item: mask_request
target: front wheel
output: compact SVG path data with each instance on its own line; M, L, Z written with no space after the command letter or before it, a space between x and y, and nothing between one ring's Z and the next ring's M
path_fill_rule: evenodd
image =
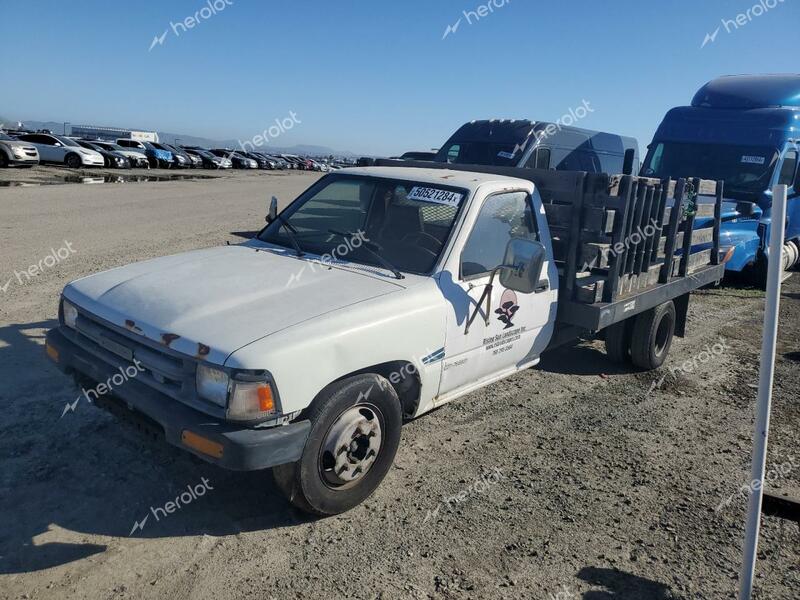
M82 165L82 161L80 157L76 154L70 154L66 156L65 161L67 167L74 169L80 168Z
M294 506L312 514L326 516L342 513L356 506L372 494L390 469L400 441L402 421L401 405L395 391L386 379L374 374L362 374L330 384L314 401L308 411L311 430L300 460L294 463L273 467L273 475L279 489Z

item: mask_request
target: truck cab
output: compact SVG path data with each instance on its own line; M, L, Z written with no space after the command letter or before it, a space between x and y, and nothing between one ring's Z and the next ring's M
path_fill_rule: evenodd
M666 114L651 143L641 171L642 176L659 178L693 176L724 181L725 200L721 235L724 250L733 250L732 258L725 264L728 271L741 272L746 269L754 269L759 279L765 277L771 219L772 188L777 184L788 184L790 201L787 208L786 241L784 252L784 269L798 263L800 234L800 203L794 199L800 194L800 183L797 172L800 149L800 75L722 76L706 84L695 95L690 106L673 108Z

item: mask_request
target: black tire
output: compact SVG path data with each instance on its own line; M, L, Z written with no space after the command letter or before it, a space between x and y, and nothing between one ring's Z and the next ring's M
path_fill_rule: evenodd
M386 379L373 373L354 376L331 384L317 396L307 411L307 417L311 422L311 431L299 461L274 467L273 474L276 484L291 504L303 511L320 516L340 514L358 505L373 493L391 467L400 441L402 421L400 402L394 390ZM347 434L353 429L348 424L353 417L362 421L351 437ZM334 443L343 439L352 440L347 447ZM330 449L332 444L339 448L335 455ZM355 477L347 482L341 479L343 472L345 477ZM343 466L337 475L336 466L341 462ZM360 433L365 429L372 427L368 435ZM361 464L368 466L358 475Z
M71 153L65 157L65 163L67 167L74 169L78 169L82 167L82 160L77 154Z
M5 168L9 166L9 159L7 156L4 151L0 150L0 168Z
M631 339L631 360L634 365L646 370L651 370L660 367L666 359L673 339L676 321L676 310L673 302L669 301L635 316Z
M632 336L633 323L633 319L627 319L608 327L604 330L605 336L605 343L606 353L612 361L620 363L630 363L630 348Z

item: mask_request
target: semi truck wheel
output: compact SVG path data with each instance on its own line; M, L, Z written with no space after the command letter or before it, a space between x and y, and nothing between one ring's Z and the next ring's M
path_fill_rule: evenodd
M605 344L606 352L610 359L616 362L623 363L630 362L630 347L632 332L633 319L626 319L608 327L604 330L605 336Z
M308 410L311 430L299 462L273 467L273 475L278 488L295 507L312 514L323 516L339 514L354 507L369 497L378 486L392 465L400 440L402 421L401 405L395 391L386 379L374 374L362 374L331 384L316 398Z
M631 359L634 365L646 370L656 369L663 364L668 354L674 334L676 321L676 311L673 301L669 301L637 315L634 320L631 339Z

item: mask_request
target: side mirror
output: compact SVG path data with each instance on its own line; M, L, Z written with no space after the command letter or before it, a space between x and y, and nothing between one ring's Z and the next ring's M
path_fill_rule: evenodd
M278 200L276 196L272 196L269 207L268 215L265 220L268 224L276 220L278 212Z
M624 153L623 166L622 173L626 175L632 175L634 168L634 163L635 151L631 148L627 148Z
M542 282L542 270L546 255L546 249L540 242L518 238L510 239L507 245L503 266L499 271L500 284L504 287L525 294L547 290L546 280Z
M501 285L506 288L524 294L544 292L549 289L549 281L541 278L543 266L546 256L546 249L540 242L518 238L510 239L507 245L503 264L496 267L491 273L489 282L484 288L483 294L475 304L474 308L466 323L465 334L469 333L471 325L486 301L485 316L485 322L488 327L491 310L491 300L494 277L498 272Z
M54 145L56 147L60 147L63 145L59 142L54 142L53 146Z

